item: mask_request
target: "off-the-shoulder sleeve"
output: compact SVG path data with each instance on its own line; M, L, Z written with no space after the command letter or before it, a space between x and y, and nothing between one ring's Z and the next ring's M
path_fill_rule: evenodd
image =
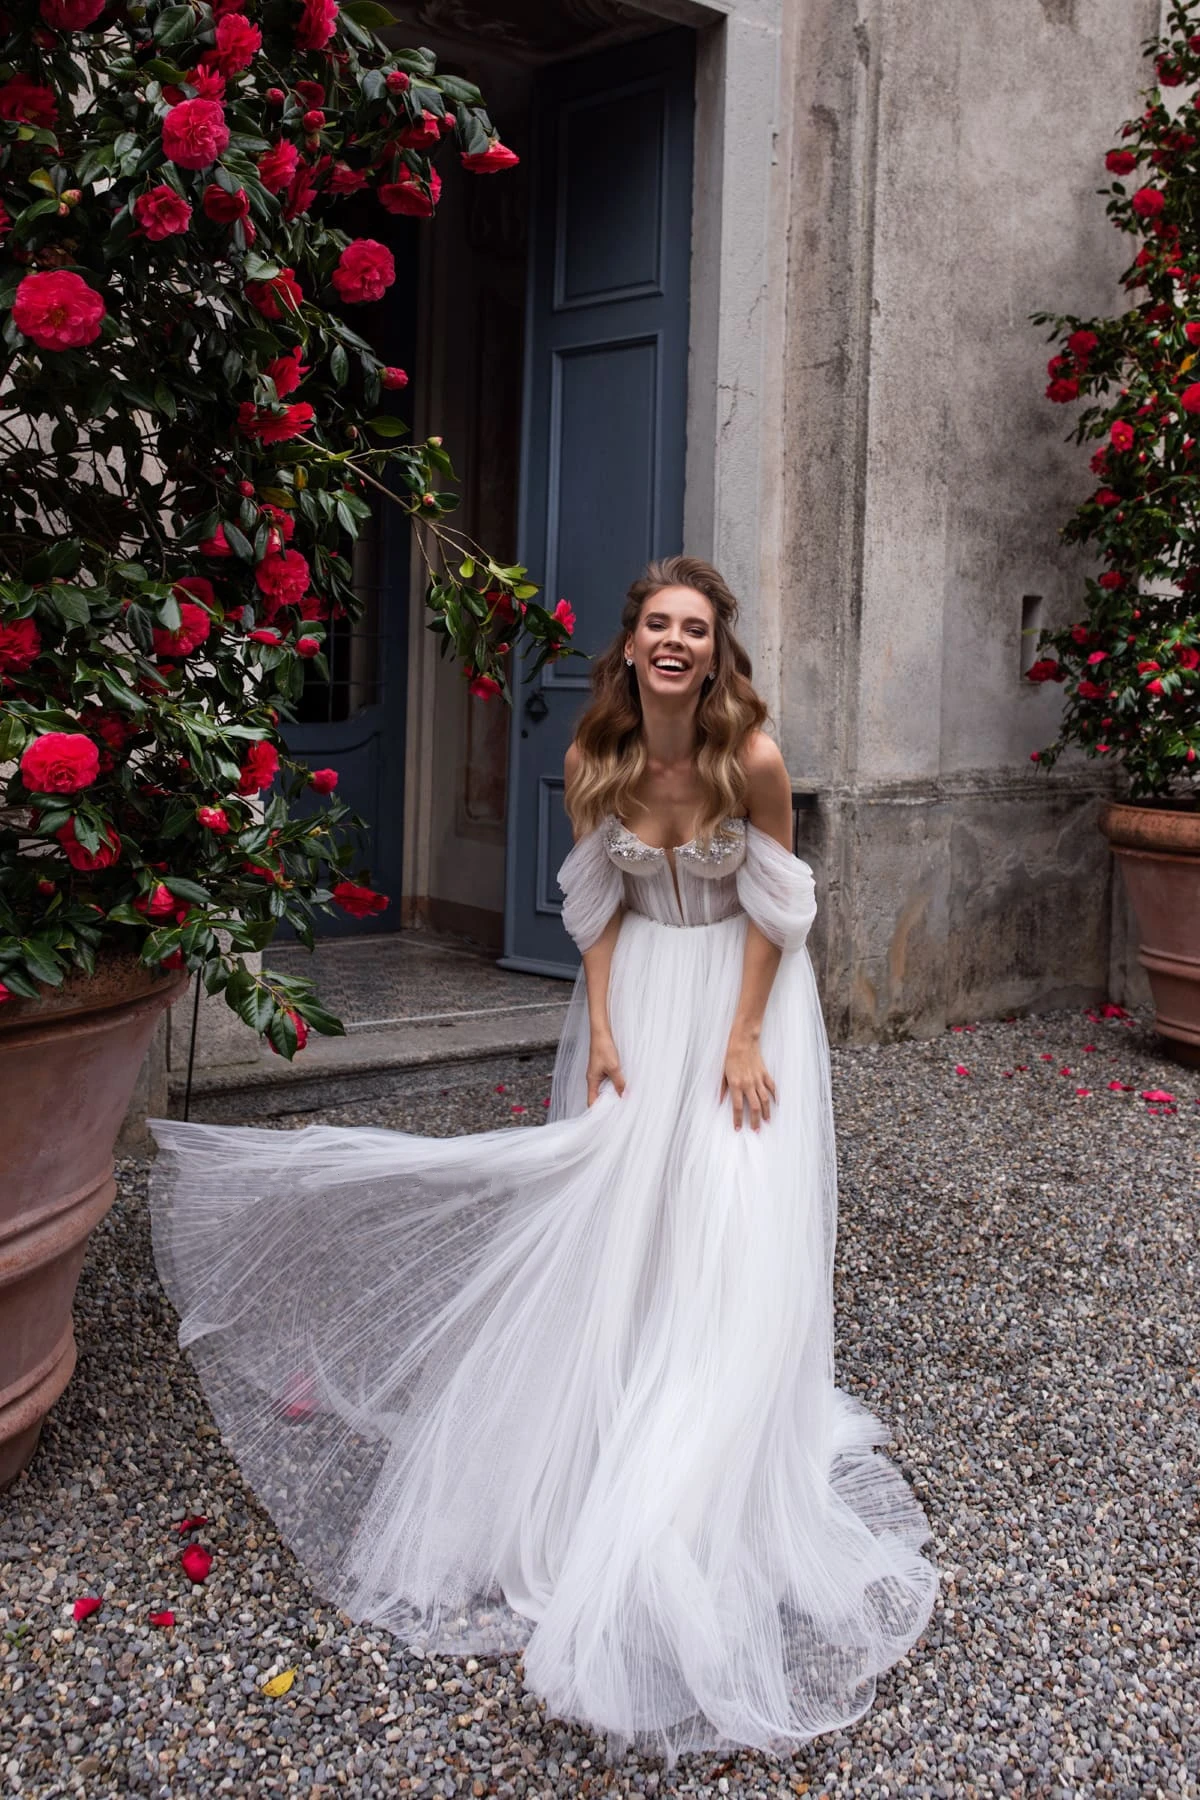
M557 880L565 896L562 913L564 927L583 953L598 940L609 920L622 902L623 888L621 874L606 853L602 826L586 834L575 844L558 871Z
M737 892L740 906L769 939L787 952L803 947L816 914L815 885L811 867L752 824L747 825L746 856L737 873Z

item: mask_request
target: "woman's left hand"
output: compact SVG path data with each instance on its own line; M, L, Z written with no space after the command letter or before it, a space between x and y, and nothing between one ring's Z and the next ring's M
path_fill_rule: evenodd
M744 1115L748 1115L752 1130L758 1131L762 1121L770 1119L770 1108L776 1097L775 1085L763 1062L757 1039L734 1035L730 1039L726 1054L720 1098L722 1102L729 1095L732 1102L735 1130L741 1130Z

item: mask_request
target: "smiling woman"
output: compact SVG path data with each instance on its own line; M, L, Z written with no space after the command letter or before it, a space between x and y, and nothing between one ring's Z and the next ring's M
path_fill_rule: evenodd
M806 941L816 910L812 871L789 852L790 790L734 629L737 604L715 569L681 556L651 567L630 591L622 630L593 670L596 694L567 762L567 803L579 836L560 869L564 923L584 955L559 1046L547 1126L446 1139L318 1126L295 1134L155 1122L161 1148L153 1197L156 1258L224 1436L278 1524L336 1604L433 1653L523 1652L525 1680L549 1709L674 1761L682 1751L748 1744L781 1752L858 1719L871 1705L877 1677L921 1636L937 1591L924 1512L897 1469L877 1451L887 1428L833 1381L832 1278L837 1206L828 1047Z

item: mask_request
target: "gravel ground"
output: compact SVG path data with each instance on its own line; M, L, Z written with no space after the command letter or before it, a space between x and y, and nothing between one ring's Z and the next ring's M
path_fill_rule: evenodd
M684 1757L671 1775L650 1759L606 1765L602 1740L551 1718L521 1684L519 1663L420 1661L321 1603L244 1486L216 1436L153 1273L144 1203L145 1165L122 1165L123 1198L94 1238L77 1305L80 1370L51 1418L35 1463L0 1504L0 1792L37 1796L754 1794L1200 1796L1197 1299L1193 1280L1200 1166L1200 1075L1156 1058L1146 1022L1060 1013L948 1032L937 1040L834 1053L842 1177L838 1270L838 1379L894 1425L893 1451L931 1516L942 1591L926 1638L880 1682L876 1707L852 1730L820 1739L795 1756ZM544 1060L336 1111L323 1116L440 1133L541 1121L547 1085ZM207 1514L195 1536L215 1558L206 1583L192 1587L181 1568L176 1520ZM73 1601L102 1596L101 1610L76 1624ZM292 1668L290 1692L270 1698L262 1684ZM1159 1088L1176 1096L1159 1110L1141 1094ZM175 1612L173 1628L148 1623L157 1608Z

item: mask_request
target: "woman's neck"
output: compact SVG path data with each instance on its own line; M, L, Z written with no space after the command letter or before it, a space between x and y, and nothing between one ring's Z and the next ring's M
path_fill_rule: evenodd
M696 710L693 705L685 711L675 706L658 704L654 697L643 696L642 705L642 737L651 762L667 768L674 768L694 759L696 746Z

